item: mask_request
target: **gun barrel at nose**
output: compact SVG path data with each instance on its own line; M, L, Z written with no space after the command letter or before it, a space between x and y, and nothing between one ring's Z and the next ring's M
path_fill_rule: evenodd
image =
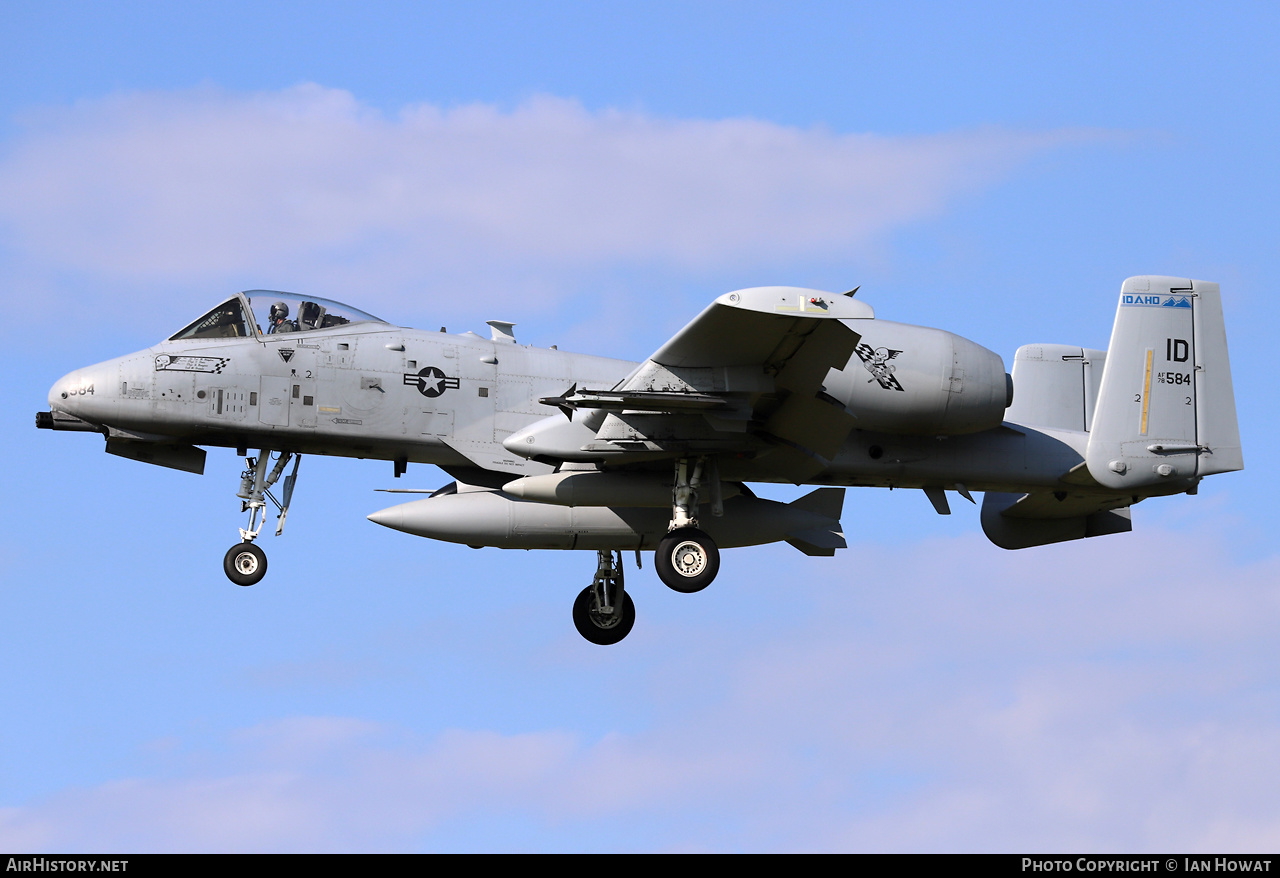
M41 429L47 429L59 431L94 432L106 434L106 428L81 419L62 411L41 411L36 413L36 428Z

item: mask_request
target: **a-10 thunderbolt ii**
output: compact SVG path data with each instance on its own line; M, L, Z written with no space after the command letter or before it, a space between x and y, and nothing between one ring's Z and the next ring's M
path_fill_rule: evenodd
M454 480L429 496L373 513L370 520L407 533L479 547L592 550L598 554L594 580L575 600L572 617L581 635L595 644L617 643L632 629L636 610L623 578L623 552L653 550L658 577L677 592L699 592L717 576L720 549L785 541L808 555L833 555L846 544L840 520L846 485L920 489L941 515L950 512L946 492L984 492L980 524L993 543L1010 550L1131 530L1130 506L1148 497L1195 492L1202 477L1243 467L1218 284L1147 275L1124 281L1107 351L1057 344L1028 344L1017 351L1010 376L999 355L951 332L876 319L871 306L851 295L787 287L760 287L723 294L641 364L518 344L509 323L490 321L491 338L403 329L336 302L269 291L238 293L150 349L69 373L54 384L37 427L103 433L108 453L196 473L203 472L206 445L236 448L248 463L238 490L249 524L224 558L225 573L240 586L259 582L268 565L257 538L272 502L279 510L277 535L284 526L302 454L390 460L398 477L410 462L437 465ZM747 487L751 481L821 485L791 504L760 499ZM279 501L270 491L284 475Z

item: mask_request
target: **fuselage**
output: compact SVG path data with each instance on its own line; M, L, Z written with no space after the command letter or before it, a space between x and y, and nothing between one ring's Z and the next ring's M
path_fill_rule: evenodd
M536 399L561 392L575 382L613 385L635 365L629 362L486 340L474 334L449 335L364 323L311 332L202 341L165 341L143 351L72 372L53 385L49 399L51 409L124 431L167 437L197 445L288 450L295 452L466 466L471 456L500 455L514 466L524 462L502 450L501 440L512 430L547 414Z
M517 477L550 472L553 466L512 453L502 443L512 434L557 413L539 400L573 387L614 388L638 367L634 362L523 345L501 333L495 338L408 329L373 320L304 331L265 333L252 324L239 336L168 339L144 350L71 372L50 389L49 407L123 437L236 448L253 448L464 467ZM1002 423L1006 389L1003 365L996 355L948 332L873 319L858 321L863 342L844 369L830 371L825 391L861 419L823 470L803 479L815 484L914 487L964 485L973 490L1025 490L1056 485L1060 476L1082 461L1088 433ZM721 476L734 481L792 481L737 454L721 460Z

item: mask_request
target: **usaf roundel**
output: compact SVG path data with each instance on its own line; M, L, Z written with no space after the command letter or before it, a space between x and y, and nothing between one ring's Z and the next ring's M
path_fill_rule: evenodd
M430 398L440 397L447 389L456 389L460 387L459 379L455 377L447 377L442 370L434 366L428 366L415 373L407 373L403 375L403 384L416 386L421 395Z

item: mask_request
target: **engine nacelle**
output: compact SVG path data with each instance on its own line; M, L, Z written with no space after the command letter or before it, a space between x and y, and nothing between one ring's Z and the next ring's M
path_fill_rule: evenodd
M857 415L857 427L861 430L898 434L954 435L978 432L1000 426L1012 396L1012 385L999 355L962 337L946 331L875 319L860 322L856 328L864 334L846 368L827 375L826 392L840 400Z

